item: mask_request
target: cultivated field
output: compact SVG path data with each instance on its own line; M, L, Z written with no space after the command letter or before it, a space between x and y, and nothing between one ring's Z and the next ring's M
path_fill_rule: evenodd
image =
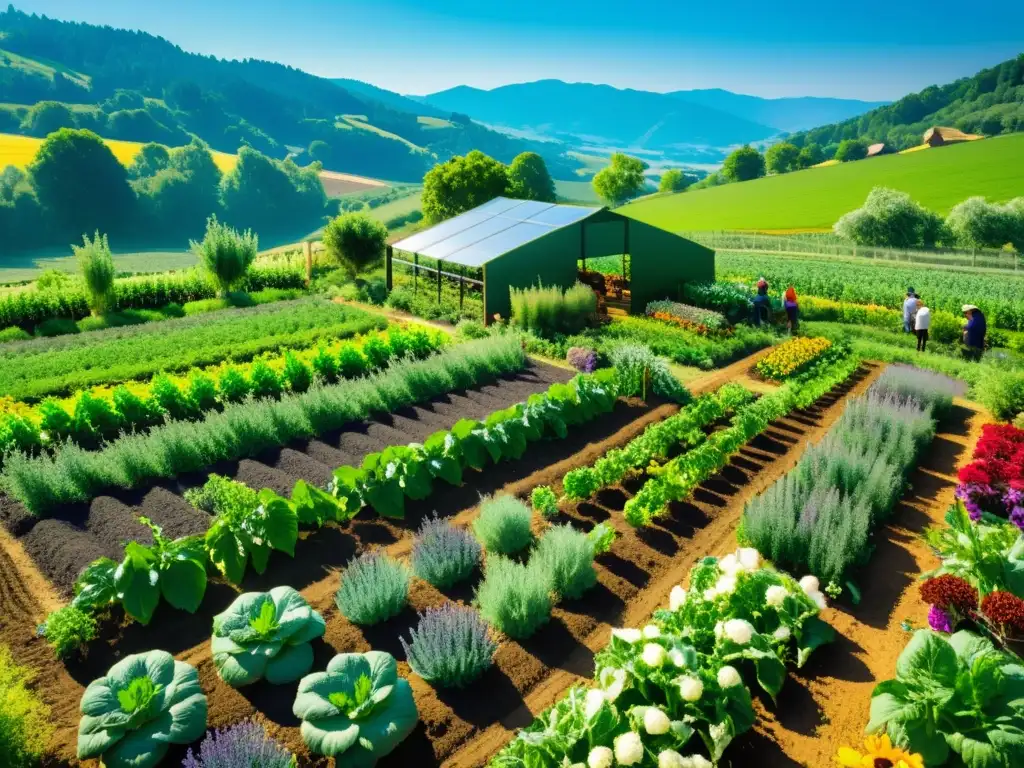
M919 202L944 216L956 203L976 194L997 202L1024 195L1024 180L1018 168L1024 167L1024 133L1010 135L901 155L890 155L688 192L644 200L621 208L623 213L671 231L731 230L786 231L828 231L842 214L861 206L872 187L882 185L906 192Z

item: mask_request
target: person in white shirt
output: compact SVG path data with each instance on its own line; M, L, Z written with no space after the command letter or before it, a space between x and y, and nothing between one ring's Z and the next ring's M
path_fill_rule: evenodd
M909 287L907 291L907 295L903 307L903 316L904 332L911 333L915 332L914 316L918 303L918 298L913 288Z
M930 323L930 309L925 306L920 298L916 302L916 312L914 318L914 326L917 337L917 352L924 352L928 339Z

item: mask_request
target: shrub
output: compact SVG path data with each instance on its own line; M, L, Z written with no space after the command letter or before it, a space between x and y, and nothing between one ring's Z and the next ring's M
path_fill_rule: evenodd
M594 350L584 347L570 347L567 352L566 357L566 361L576 370L581 373L591 373L597 368L597 355Z
M366 213L344 213L330 221L324 229L323 242L330 256L353 278L359 274L379 264L383 256L388 234L387 227Z
M32 338L33 336L18 326L12 326L0 330L0 344L10 342L27 340Z
M531 504L534 510L546 517L552 517L557 515L559 511L558 506L558 499L554 491L548 486L539 486L532 491L531 496Z
M253 396L257 398L279 398L283 389L281 380L264 360L258 360L253 363L250 373L251 391Z
M593 543L585 533L576 530L569 524L561 526L553 526L542 536L535 550L531 556L530 567L538 567L548 574L551 589L563 599L576 599L597 584L597 575L593 565L595 551Z
M199 414L219 408L216 385L212 378L200 371L194 369L189 376L187 398Z
M182 420L193 418L196 414L195 405L166 374L160 374L152 380L150 390L152 398L156 403L171 419Z
M508 555L517 553L526 548L532 542L531 521L531 510L524 504L513 496L500 496L482 501L479 515L472 525L477 538L489 553L496 553Z
M379 370L386 366L391 356L391 349L387 342L380 336L373 335L366 338L362 346L362 352L368 363L371 369Z
M137 430L144 430L161 423L164 419L164 412L153 397L142 398L123 385L119 385L112 391L112 401L114 409L121 415L125 425Z
M523 330L532 331L544 337L551 337L557 333L570 334L577 333L587 326L596 316L597 300L592 288L577 282L573 287L566 289L555 286L545 287L540 285L523 289L510 287L512 321Z
M983 405L999 420L1006 421L1013 419L1024 410L1024 372L1018 371L994 370L980 379L973 388L973 393L976 399Z
M655 355L648 346L640 344L622 343L612 347L608 355L615 372L617 392L620 396L645 397L650 392L677 402L686 403L691 399L688 391L672 374L665 360Z
M478 588L476 598L482 617L493 626L515 640L527 639L549 620L552 607L550 577L547 571L532 564L522 565L500 555L489 555L486 562L485 576Z
M490 335L488 329L479 320L461 319L456 326L456 336L461 339L466 339L470 340L475 339L485 338Z
M956 244L966 248L999 248L1020 238L1017 232L1019 214L1011 207L987 202L984 197L975 196L967 199L952 208L947 218L946 223Z
M434 517L423 523L413 542L411 560L413 573L439 589L446 589L470 577L480 563L481 547L475 538L466 530Z
M408 681L398 677L396 662L390 654L375 651L364 654L339 654L330 661L325 672L309 674L300 681L293 707L293 714L301 720L301 735L306 746L314 753L337 758L337 765L354 766L373 766L381 758L392 752L414 729L418 721L417 710Z
M336 595L336 602L343 615L354 624L368 626L382 622L400 613L407 603L409 583L409 573L403 564L381 553L374 552L364 554L350 563L341 576L341 585Z
M241 687L265 678L269 683L277 685L295 681L309 672L313 663L313 651L310 642L324 634L325 624L323 619L295 589L282 585L264 593L247 593L237 597L226 610L214 617L211 651L218 676L233 687Z
M284 380L292 392L305 392L310 386L312 382L312 370L289 350L285 352L285 362L282 374Z
M152 768L162 761L171 744L187 744L200 738L205 731L207 719L207 700L201 689L195 668L174 658L163 650L154 650L150 652L128 656L110 668L107 675L90 683L82 697L78 742L78 756L80 760L99 757L105 768Z
M50 721L50 710L37 696L30 686L34 672L29 669L16 665L8 648L0 644L0 764L8 768L35 768L40 765L48 741L54 729Z
M295 765L293 755L267 736L262 727L251 721L245 721L226 728L208 732L199 747L198 757L191 748L182 764L182 768L291 768Z
M93 616L72 604L50 613L41 631L59 659L67 659L84 651L89 643L97 637L97 624Z
M91 242L87 235L83 236L83 246L71 246L77 260L88 296L89 306L94 315L104 314L111 306L116 272L106 235L101 235L97 230Z
M221 375L217 384L221 400L226 403L240 403L247 397L251 390L250 383L238 369L232 366L228 366Z
M191 249L209 275L219 288L220 296L226 296L231 289L243 279L255 258L258 251L258 237L248 230L243 233L219 222L215 216L211 216L207 221L206 231L202 242L190 241Z
M917 246L931 247L947 237L945 227L941 218L911 199L909 194L882 187L875 187L869 194L863 207L846 214L834 225L835 234L858 244L901 248Z
M341 376L346 379L354 379L369 373L370 365L366 358L356 346L350 343L344 343L339 349L337 357L338 369Z
M426 681L442 687L462 688L475 680L492 665L497 646L488 635L488 627L476 610L449 602L438 608L429 608L421 616L417 627L411 631L410 643L400 638L410 667Z

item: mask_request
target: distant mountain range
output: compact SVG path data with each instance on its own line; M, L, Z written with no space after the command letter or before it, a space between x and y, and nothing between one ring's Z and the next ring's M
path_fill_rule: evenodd
M464 113L483 123L500 128L528 131L541 137L555 138L570 143L661 151L674 156L708 148L722 149L739 144L765 140L779 134L842 119L871 110L885 102L867 102L854 100L810 97L771 99L742 95L719 89L680 91L666 94L583 83L568 83L558 80L545 80L508 85L488 90L460 86L414 99L445 111Z

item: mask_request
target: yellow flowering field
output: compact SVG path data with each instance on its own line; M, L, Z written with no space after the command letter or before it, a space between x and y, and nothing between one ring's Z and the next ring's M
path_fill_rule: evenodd
M803 337L796 337L788 340L774 349L757 363L755 367L758 373L768 379L781 381L805 370L817 361L833 345L830 340L820 337L811 338Z

